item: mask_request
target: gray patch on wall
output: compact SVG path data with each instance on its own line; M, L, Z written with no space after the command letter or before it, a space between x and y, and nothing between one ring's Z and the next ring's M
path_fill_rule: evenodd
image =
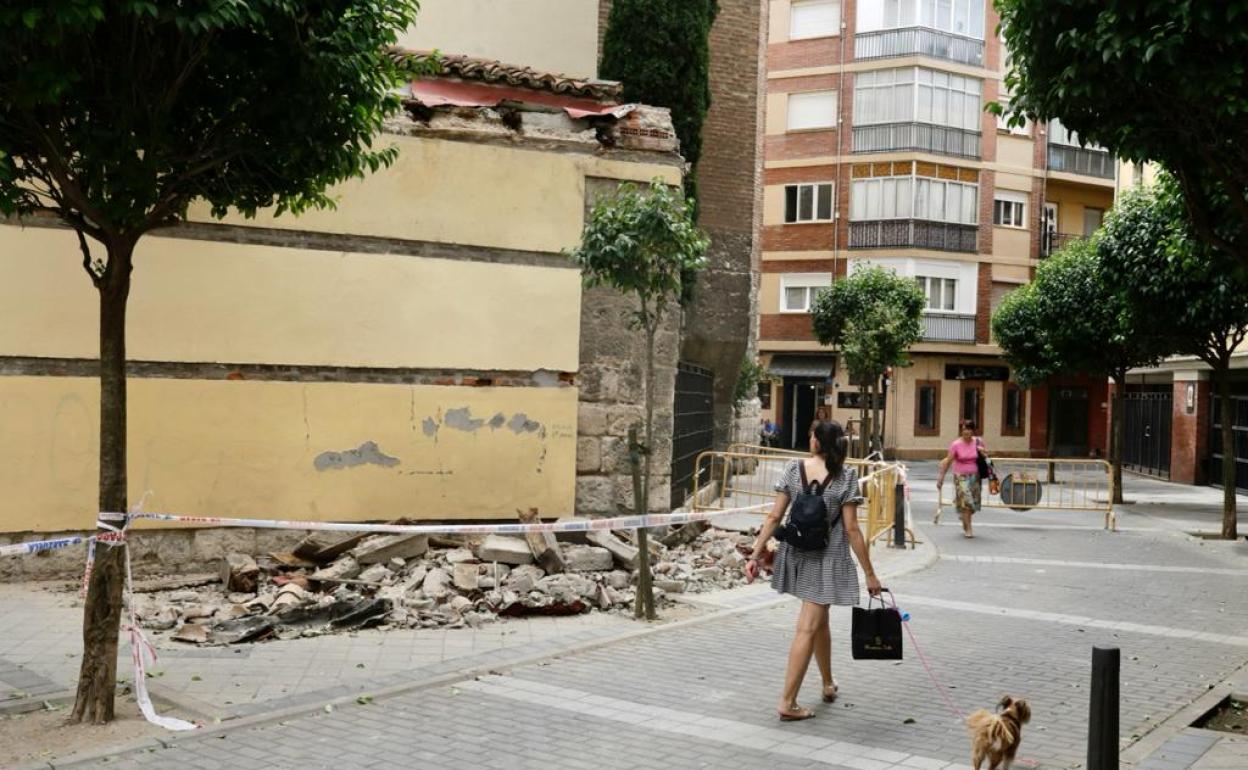
M554 387L560 385L559 373L547 370L537 370L532 373L532 378L535 384L539 387Z
M474 432L480 429L486 422L482 419L476 419L471 416L471 409L468 407L454 409L448 410L444 419L444 424L448 427L467 432Z
M361 444L358 448L341 452L327 451L320 454L314 459L314 467L319 471L348 468L368 464L378 465L384 467L392 467L400 463L399 459L382 453L375 442L368 441Z
M432 417L427 417L422 422L422 429L425 436L432 437L436 437L439 427L438 422Z
M527 419L526 413L517 413L512 418L508 424L508 428L517 434L528 432L529 433L538 431L541 427L541 423Z
M500 412L494 415L489 422L489 427L495 430L502 427L506 422L506 416Z

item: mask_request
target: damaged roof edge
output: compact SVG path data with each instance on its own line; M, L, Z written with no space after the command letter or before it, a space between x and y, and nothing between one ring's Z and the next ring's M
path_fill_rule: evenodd
M577 78L563 74L539 71L525 66L507 64L496 60L453 54L447 54L393 47L386 52L398 64L422 68L435 61L439 69L436 77L455 77L465 80L527 88L563 95L587 98L602 102L618 102L622 97L623 85L615 81Z

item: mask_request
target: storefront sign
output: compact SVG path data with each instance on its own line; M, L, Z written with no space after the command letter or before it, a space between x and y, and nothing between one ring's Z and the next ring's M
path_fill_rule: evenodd
M947 364L945 368L945 380L952 380L1009 381L1009 368L1004 366L986 366Z
M839 391L837 394L837 404L838 408L847 409L860 409L864 408L864 404L869 403L869 394L858 391ZM883 405L886 401L882 394L876 394L880 404Z

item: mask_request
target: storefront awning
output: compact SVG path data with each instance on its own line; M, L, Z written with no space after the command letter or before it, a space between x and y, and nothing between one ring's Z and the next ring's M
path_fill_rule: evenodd
M835 357L828 355L774 355L767 369L769 374L779 377L803 377L822 380L832 377L835 366Z

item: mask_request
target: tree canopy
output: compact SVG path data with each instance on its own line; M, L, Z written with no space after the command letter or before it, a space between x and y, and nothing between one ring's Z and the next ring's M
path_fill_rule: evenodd
M1171 177L1162 175L1155 186L1136 190L1120 199L1107 219L1098 240L1098 252L1111 282L1133 307L1159 309L1135 314L1137 334L1166 341L1165 346L1177 353L1197 356L1213 370L1220 394L1222 414L1232 413L1229 376L1233 352L1248 338L1248 274L1236 269L1234 257L1194 237L1184 209L1181 192ZM1223 536L1233 539L1236 535L1235 456L1231 431L1223 431Z
M1015 121L1027 116L1043 120L1057 118L1084 140L1101 144L1124 160L1160 162L1171 171L1182 188L1192 224L1201 238L1236 256L1242 268L1248 261L1248 70L1241 64L1248 59L1248 4L1245 0L1137 2L1133 0L996 0L1012 67L1005 80Z
M683 156L695 172L702 148L702 127L711 103L709 76L710 54L709 34L718 12L718 0L613 0L604 39L600 75L624 83L624 99L669 108ZM691 172L686 181L686 194L696 199L696 174Z

